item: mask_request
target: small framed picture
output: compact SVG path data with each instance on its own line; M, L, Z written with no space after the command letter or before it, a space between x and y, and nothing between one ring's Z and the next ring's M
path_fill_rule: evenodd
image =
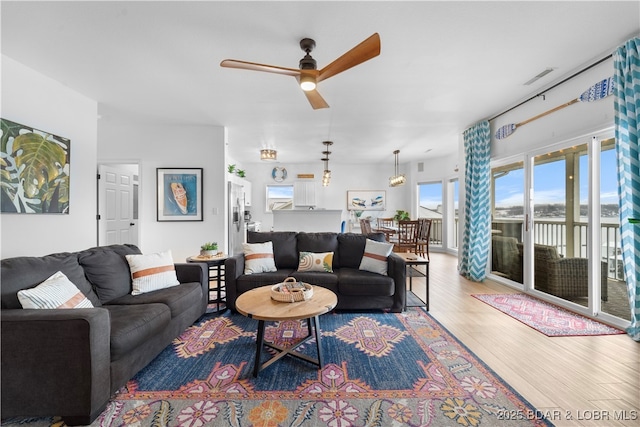
M203 193L202 168L157 168L157 221L203 221L203 203L202 198Z

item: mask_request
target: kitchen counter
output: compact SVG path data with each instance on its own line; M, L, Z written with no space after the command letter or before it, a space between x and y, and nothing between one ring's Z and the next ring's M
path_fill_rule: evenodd
M273 227L273 231L292 231L315 232L341 232L342 210L324 209L316 209L312 210L302 209L295 209L293 210L277 210L273 211L274 220Z

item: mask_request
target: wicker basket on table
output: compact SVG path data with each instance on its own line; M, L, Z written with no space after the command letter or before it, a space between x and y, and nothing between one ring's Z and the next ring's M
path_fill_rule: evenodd
M281 283L274 285L271 289L271 299L282 302L294 302L305 301L311 299L313 295L313 288L310 284L298 281L292 277L288 277Z

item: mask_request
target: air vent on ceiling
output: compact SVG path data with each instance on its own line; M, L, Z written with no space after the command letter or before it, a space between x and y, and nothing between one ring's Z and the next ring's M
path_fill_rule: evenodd
M546 69L535 76L523 84L526 85L530 85L541 78L554 71L554 68L546 68Z

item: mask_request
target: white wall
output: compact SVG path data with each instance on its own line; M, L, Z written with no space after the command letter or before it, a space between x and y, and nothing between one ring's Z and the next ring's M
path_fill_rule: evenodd
M170 249L176 262L183 262L189 256L197 255L201 244L211 241L217 241L221 249L225 248L226 234L225 222L226 204L226 174L224 128L219 126L181 126L148 124L115 118L107 112L99 121L98 162L108 162L119 161L123 163L140 163L140 204L139 208L140 242L139 246L143 253L155 252ZM156 168L203 168L203 221L183 222L157 222L157 213Z
M96 192L97 106L96 102L33 70L4 55L2 59L2 84L1 117L25 125L70 139L70 205L69 214L0 214L1 241L0 258L27 255L39 256L55 252L81 250L96 245Z

